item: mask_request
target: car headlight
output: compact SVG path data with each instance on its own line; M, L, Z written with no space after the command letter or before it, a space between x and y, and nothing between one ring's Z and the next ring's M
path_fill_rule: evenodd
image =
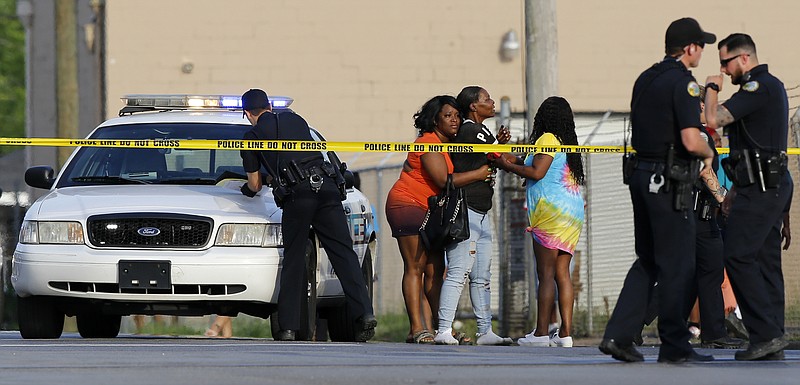
M282 233L280 224L224 224L220 226L214 245L221 246L279 247L282 246Z
M84 239L82 225L78 222L32 221L24 221L20 233L20 243L27 244L84 244Z

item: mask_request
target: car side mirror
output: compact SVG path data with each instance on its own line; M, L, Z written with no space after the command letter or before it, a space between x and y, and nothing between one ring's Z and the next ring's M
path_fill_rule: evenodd
M55 180L53 167L48 166L34 166L27 169L25 173L25 181L27 185L35 188L50 189L53 185Z
M355 178L353 173L349 170L345 170L344 172L345 186L347 189L353 188L355 183Z

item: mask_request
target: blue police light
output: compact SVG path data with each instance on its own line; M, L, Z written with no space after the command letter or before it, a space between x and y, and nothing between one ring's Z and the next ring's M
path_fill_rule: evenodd
M228 108L241 107L241 98L239 97L227 97L223 96L222 99L222 106Z

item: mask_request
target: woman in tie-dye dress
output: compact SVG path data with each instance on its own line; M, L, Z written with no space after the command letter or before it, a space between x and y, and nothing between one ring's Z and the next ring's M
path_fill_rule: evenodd
M532 232L539 284L537 300L538 312L536 329L518 341L520 345L535 346L572 346L571 332L574 296L569 268L570 262L584 223L584 200L579 187L585 183L581 154L544 151L529 154L524 160L504 153L497 165L526 179L527 201L530 224L528 231ZM534 118L531 142L537 146L578 145L573 114L567 101L560 97L549 97L540 106ZM548 337L548 326L555 299L555 286L558 286L558 301L562 322L558 333Z

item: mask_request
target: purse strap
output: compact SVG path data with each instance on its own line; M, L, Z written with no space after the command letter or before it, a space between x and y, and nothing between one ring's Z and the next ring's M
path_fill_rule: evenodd
M448 196L451 190L455 190L455 187L453 181L453 175L451 172L449 175L448 173L447 180L445 186L445 191Z

